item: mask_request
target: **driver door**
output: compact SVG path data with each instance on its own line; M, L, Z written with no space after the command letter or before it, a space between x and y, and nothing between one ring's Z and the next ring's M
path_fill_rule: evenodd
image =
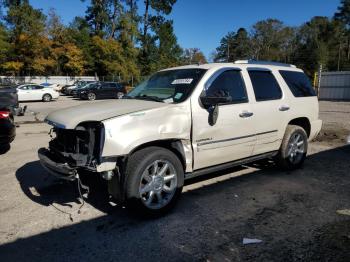
M206 87L201 96L229 96L228 102L217 105L218 109L218 113L216 123L210 123L209 118L209 110L203 107L200 101L194 106L193 119L193 135L192 144L194 152L194 170L216 165L244 158L251 156L256 140L254 125L254 116L248 97L245 85L240 70L226 69L215 73L212 78L208 81Z

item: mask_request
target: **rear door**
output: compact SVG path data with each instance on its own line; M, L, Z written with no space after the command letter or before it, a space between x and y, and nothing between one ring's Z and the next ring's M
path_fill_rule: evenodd
M119 85L116 83L109 83L110 87L110 91L109 98L116 98L119 96L117 95L120 89Z
M31 86L32 88L32 94L33 100L42 100L44 93L45 95L45 90L46 91L44 86L36 85ZM46 92L46 93L50 93L51 92Z
M110 83L104 83L100 86L99 93L99 97L104 99L109 98L110 98L112 92Z
M286 122L288 118L289 102L287 97L283 92L274 74L271 70L263 68L248 68L248 72L255 97L255 101L252 104L252 106L256 121L254 122L257 140L253 154L256 155L263 153L274 151L279 149L285 130Z

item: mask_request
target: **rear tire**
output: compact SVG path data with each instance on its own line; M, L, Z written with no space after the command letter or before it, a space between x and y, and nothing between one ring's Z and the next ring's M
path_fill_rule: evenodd
M142 212L143 215L154 216L158 216L164 214L174 207L182 191L184 180L184 175L183 166L181 162L175 154L169 150L159 147L150 147L140 150L131 155L126 166L126 196L127 206L138 213Z
M124 93L122 92L117 92L117 99L122 99L122 98L124 95Z
M42 98L42 101L45 102L50 102L52 100L52 96L49 94L44 94Z
M276 157L276 161L279 166L283 169L288 170L294 170L302 166L306 157L308 146L308 137L305 131L302 127L293 125L288 125L284 136L282 142L278 155Z

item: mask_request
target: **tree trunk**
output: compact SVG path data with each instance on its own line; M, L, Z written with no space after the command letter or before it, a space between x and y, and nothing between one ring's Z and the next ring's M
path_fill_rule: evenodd
M143 35L143 48L145 48L146 43L146 39L148 27L148 23L149 7L149 0L146 0L144 1L145 5L144 22Z

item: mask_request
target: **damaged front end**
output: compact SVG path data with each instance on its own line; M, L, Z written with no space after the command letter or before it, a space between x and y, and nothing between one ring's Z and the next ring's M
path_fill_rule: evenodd
M100 122L85 122L80 124L74 129L66 129L55 125L51 132L50 132L52 139L49 143L49 148L39 148L38 155L41 163L44 168L52 174L68 180L74 180L78 171L81 170L88 170L96 172L105 171L103 164L102 153L104 142L104 137L105 133L103 124ZM107 167L113 170L113 163Z

